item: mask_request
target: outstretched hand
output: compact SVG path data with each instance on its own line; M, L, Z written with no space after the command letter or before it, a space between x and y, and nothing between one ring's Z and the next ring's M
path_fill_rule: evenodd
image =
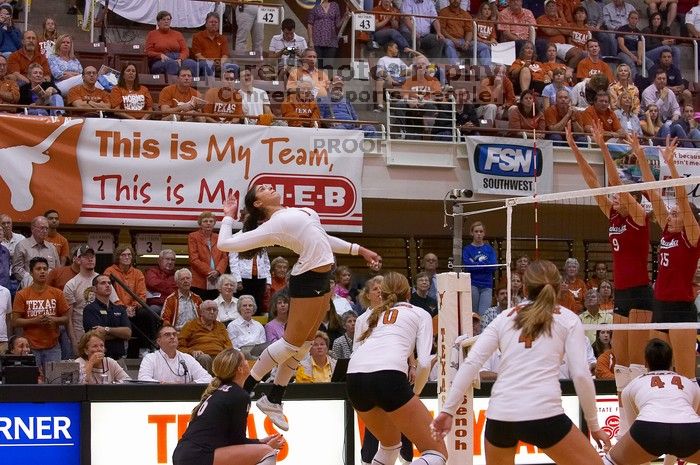
M440 440L444 438L450 431L452 427L453 421L453 417L445 412L441 412L430 424L430 429L432 437L436 440Z
M358 253L365 259L367 263L371 265L375 265L381 260L381 256L380 256L375 252L371 250L367 249L361 246Z
M604 138L605 130L601 122L594 119L592 122L592 130L591 135L594 142L601 148L605 144L605 136Z
M223 207L224 214L229 217L236 218L236 214L238 211L238 194L236 191L236 194L230 193L224 202Z
M569 145L569 146L573 147L577 144L576 143L573 136L572 126L570 122L569 121L566 125L565 131L566 135L566 139Z
M669 135L666 138L666 145L662 152L663 157L665 162L668 164L672 163L674 158L677 146L678 139L676 138L671 139Z

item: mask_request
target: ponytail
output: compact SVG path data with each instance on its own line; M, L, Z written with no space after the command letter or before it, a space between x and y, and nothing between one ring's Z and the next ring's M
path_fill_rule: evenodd
M198 412L202 405L222 384L222 380L215 376L207 386L200 399L200 401L193 409L191 413L192 420L197 416Z
M394 307L399 300L407 300L410 296L410 287L408 281L404 275L396 272L388 272L385 276L382 282L382 303L377 307L372 309L368 321L368 327L360 337L358 341L362 341L369 337L376 326L380 315Z
M554 264L545 260L539 260L531 263L525 271L523 277L528 297L531 301L519 310L514 323L516 329L521 329L521 338L532 341L543 333L551 336L551 327L553 320L553 314L557 306L557 299L561 282L561 275Z
M244 201L245 207L243 215L244 215L242 232L254 231L265 218L264 211L256 207L254 204L256 200L256 187L255 185L250 188L245 197ZM257 248L238 253L239 257L245 259L249 260L258 255L265 248Z

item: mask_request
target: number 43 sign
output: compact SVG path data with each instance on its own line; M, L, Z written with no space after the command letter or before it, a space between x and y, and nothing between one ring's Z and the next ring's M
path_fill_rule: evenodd
M375 31L375 16L372 14L362 13L354 15L354 29L357 31L361 31L370 32Z
M257 16L257 23L260 23L268 25L275 25L279 24L279 9L275 7L271 7L259 6Z

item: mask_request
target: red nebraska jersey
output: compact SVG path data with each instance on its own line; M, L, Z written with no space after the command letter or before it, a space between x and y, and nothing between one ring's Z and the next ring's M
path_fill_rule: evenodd
M654 290L654 297L660 301L694 301L695 295L693 291L693 279L697 265L699 248L690 244L684 230L680 232L670 233L666 225L659 245L658 258L658 272Z
M648 285L649 281L648 272L649 240L648 219L646 218L643 226L637 225L630 215L624 217L617 211L611 208L609 218L609 240L612 249L613 265L613 276L615 289L619 290Z

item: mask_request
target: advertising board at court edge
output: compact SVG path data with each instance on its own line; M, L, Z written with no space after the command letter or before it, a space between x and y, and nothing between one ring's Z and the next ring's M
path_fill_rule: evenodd
M1 403L0 408L0 464L47 464L80 465L81 439L80 435L81 427L81 403Z
M0 211L8 214L17 222L25 222L51 208L60 208L62 224L120 225L166 227L192 227L202 211L221 212L223 201L230 193L241 201L252 184L271 183L280 194L283 206L310 207L317 211L325 228L330 231L362 232L362 201L363 135L361 131L267 126L100 119L77 119L0 115L0 157L3 161L0 173Z
M471 180L474 192L478 194L485 194L511 196L528 196L553 192L553 150L552 141L541 140L489 137L491 136L474 136L467 138L466 142Z

